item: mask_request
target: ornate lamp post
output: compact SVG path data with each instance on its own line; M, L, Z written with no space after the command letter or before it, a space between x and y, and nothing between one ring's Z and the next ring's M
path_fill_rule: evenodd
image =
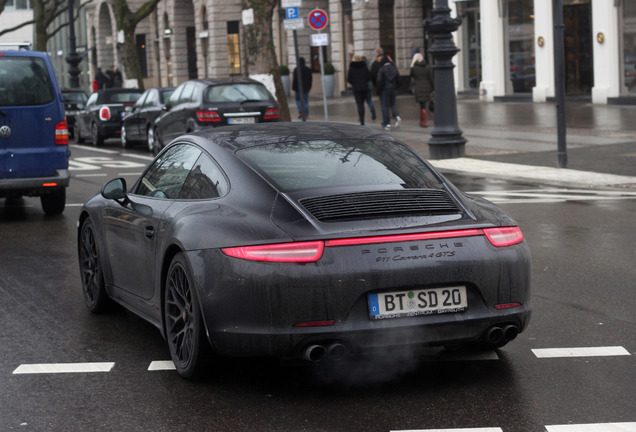
M74 7L73 0L68 0L68 9L69 31L69 54L66 58L66 60L69 65L69 73L70 77L69 84L70 88L79 88L79 75L81 71L79 68L79 64L83 57L76 52L76 42L74 22Z
M448 0L435 0L435 7L432 12L433 17L424 20L424 29L433 35L433 42L429 51L432 55L434 60L435 110L435 125L431 133L432 137L428 142L431 159L443 159L464 157L466 139L462 137L462 132L458 126L456 100L452 58L459 50L454 43L451 33L457 30L461 23L461 18L452 18L450 14L451 10L448 6Z

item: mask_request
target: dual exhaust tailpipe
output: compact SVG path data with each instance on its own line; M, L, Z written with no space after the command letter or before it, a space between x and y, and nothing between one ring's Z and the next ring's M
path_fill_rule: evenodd
M347 347L343 344L339 342L334 342L327 345L318 344L310 345L303 350L302 359L317 363L326 359L334 361L342 360L348 353Z
M519 328L515 325L509 324L504 326L497 325L490 328L486 333L486 342L493 344L498 344L504 342L509 342L515 339L519 333Z

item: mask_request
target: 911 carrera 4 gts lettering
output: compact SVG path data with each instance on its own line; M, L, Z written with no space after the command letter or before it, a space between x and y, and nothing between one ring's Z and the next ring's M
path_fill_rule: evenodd
M436 258L452 257L456 255L456 251L445 251L436 253L417 255L406 255L408 256L401 255L397 255L390 257L377 257L375 262L391 262L417 260Z

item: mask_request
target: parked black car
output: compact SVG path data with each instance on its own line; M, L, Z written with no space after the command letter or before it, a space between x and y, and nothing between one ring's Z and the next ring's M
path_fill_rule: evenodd
M152 88L145 91L132 108L132 112L126 115L124 118L121 130L121 143L124 148L129 148L135 143L139 142L148 143L148 133L154 123L154 121L162 112L162 108L167 102L174 90L173 86L164 88ZM152 151L152 146L148 145L149 150Z
M142 94L143 90L137 89L115 88L100 90L91 94L84 109L80 110L76 118L74 130L74 138L77 143L81 143L86 139L90 140L95 146L101 146L106 138L119 137L122 123L123 117L127 109L131 111L132 107Z
M148 132L148 145L154 147L153 151L157 153L173 139L181 135L207 128L228 125L259 123L264 122L280 121L280 114L279 107L275 99L262 83L248 78L223 78L219 79L207 79L186 81L177 87L163 108L164 112L155 122L155 127Z
M62 89L62 98L64 105L68 129L70 138L73 138L74 126L79 110L83 109L88 99L87 93L80 89Z
M123 178L113 180L83 205L78 222L78 254L82 287L88 309L99 312L112 299L155 325L165 336L176 370L189 379L214 366L205 363L210 352L229 356L270 356L315 361L340 359L344 356L407 345L460 346L493 349L504 346L527 327L531 313L530 283L531 255L518 224L502 209L487 200L462 193L414 151L390 135L369 127L336 123L283 122L218 128L181 136L160 153L129 190Z

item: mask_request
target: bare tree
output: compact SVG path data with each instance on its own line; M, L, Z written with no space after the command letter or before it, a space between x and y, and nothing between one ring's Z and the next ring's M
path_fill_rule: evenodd
M160 0L149 0L142 5L135 13L131 11L126 0L113 0L113 4L118 30L122 30L124 37L124 41L122 47L122 63L128 77L137 79L138 84L140 89L144 89L143 78L140 61L136 47L135 38L135 32L137 24L150 15L155 9Z
M278 101L280 109L281 120L286 121L290 121L290 115L286 97L282 83L275 51L272 27L274 9L278 4L279 0L242 0L242 6L244 10L253 9L254 23L250 25L244 26L245 32L245 43L247 51L247 67L250 75L261 74L267 74L273 77L276 93L276 98Z

